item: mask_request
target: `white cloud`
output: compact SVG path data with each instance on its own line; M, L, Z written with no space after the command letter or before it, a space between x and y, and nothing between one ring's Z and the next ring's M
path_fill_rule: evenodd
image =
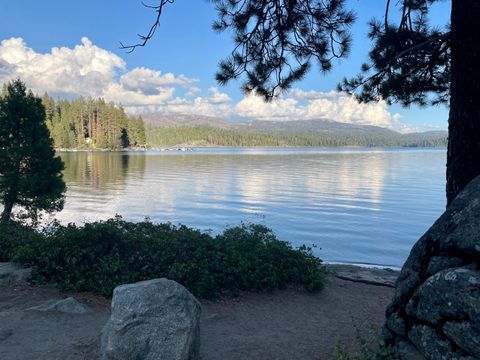
M171 99L175 90L175 86L189 86L199 80L189 78L183 75L176 76L171 73L163 74L159 71L141 67L126 71L126 63L118 56L112 52L95 46L88 38L84 37L79 45L72 48L63 47L59 48L52 48L51 53L41 54L28 47L22 38L14 38L3 40L0 44L0 82L4 82L19 76L33 90L40 93L46 91L54 95L70 95L101 96L110 101L121 102L127 106L132 105L151 105Z
M212 116L267 120L299 120L322 119L357 124L367 124L387 127L403 131L411 131L408 127L401 123L399 115L390 113L388 106L384 101L370 104L360 104L350 96L333 91L327 92L308 91L295 89L269 103L265 103L262 98L250 94L235 103L229 95L214 87L208 89L206 95L200 96L203 90L195 85L199 80L171 73L166 73L140 66L129 71L124 60L112 52L93 45L89 38L83 37L79 45L72 48L52 48L51 52L43 54L28 47L22 38L10 38L0 42L0 83L19 77L26 82L28 86L38 93L48 92L53 95L63 96L67 95L100 96L107 100L122 103L128 112L135 113L150 112L154 111L166 114L195 114ZM175 95L178 88L183 88L183 96Z
M267 103L261 97L251 94L246 96L235 106L235 110L238 115L245 118L264 120L301 120L300 109L298 106L298 101L292 98L278 98L271 102Z
M254 119L269 120L306 120L321 119L355 124L370 125L374 125L393 128L399 119L400 114L391 114L388 109L388 105L383 101L368 104L358 103L352 96L331 91L327 93L294 89L285 95L269 103L265 103L262 98L252 94L244 97L235 107L237 114L243 117Z
M131 90L124 87L120 84L114 82L104 87L102 95L105 99L120 103L127 107L133 106L135 107L149 105L155 105L166 102L173 98L173 96L175 89L171 87L155 89L155 90L146 94L140 90Z
M7 81L15 77L19 77L25 81L28 86L39 92L48 90L53 93L66 94L74 94L100 96L105 85L112 81L118 70L125 69L125 62L117 55L93 45L88 39L84 37L81 45L77 45L72 49L64 47L60 48L52 48L51 53L41 54L26 46L22 38L11 38L0 43L0 66L4 67L5 63L9 68L8 73L0 72L0 81Z
M213 87L209 89L210 95L211 96L207 97L207 101L212 104L216 104L220 105L224 104L228 104L232 102L232 100L229 95L225 93L221 93L216 87ZM196 99L200 99L202 98L198 98Z
M139 90L147 94L154 89L157 89L170 86L181 85L191 85L199 80L193 79L189 79L183 74L177 77L171 73L162 74L162 72L142 67L137 67L121 76L120 81L124 88L130 90Z
M232 100L227 94L219 92L217 88L211 88L209 91L209 96L201 97L190 99L178 97L169 99L150 106L139 106L127 108L127 111L137 114L148 112L156 112L164 114L194 114L206 116L223 117L228 117L233 115Z
M194 87L190 87L188 91L185 95L188 96L194 96L201 92L202 90L198 87L192 86Z
M305 90L300 89L296 88L298 89L292 89L289 94L289 96L294 98L298 100L304 100L309 99L309 100L329 98L336 97L338 96L338 92L334 91L326 92L319 92L312 90L307 91Z

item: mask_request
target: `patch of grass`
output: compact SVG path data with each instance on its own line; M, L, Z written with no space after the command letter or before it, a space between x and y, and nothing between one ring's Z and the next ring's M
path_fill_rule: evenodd
M261 291L282 288L290 284L300 284L310 291L320 290L323 270L321 260L312 255L311 249L303 246L295 250L289 243L278 240L271 230L261 225L246 224L226 229L222 234L214 236L183 225L157 224L147 221L136 223L126 222L120 216L109 220L90 223L80 227L73 224L66 226L56 225L50 232L36 235L32 241L20 242L13 249L10 245L6 258L33 267L33 279L38 282L54 282L64 289L79 291L88 291L109 296L117 285L165 276L182 284L198 297L212 299L223 293L235 294L243 290ZM9 236L2 236L0 241L10 243L16 241L6 240Z
M356 355L352 355L348 353L345 349L343 344L340 339L337 339L335 346L335 360L399 360L393 356L383 342L379 343L378 347L371 347L364 339L357 335L357 341L360 348L360 353Z

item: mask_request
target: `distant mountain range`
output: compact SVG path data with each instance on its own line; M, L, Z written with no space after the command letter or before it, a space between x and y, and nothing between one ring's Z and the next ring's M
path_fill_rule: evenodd
M207 126L217 128L232 129L235 127L235 123L232 121L216 117L203 116L189 115L185 114L171 115L162 115L155 113L148 113L142 116L147 127L160 128L182 126Z
M143 116L147 129L147 137L149 144L169 146L173 145L196 146L398 146L421 147L444 147L447 143L447 131L434 131L404 134L388 129L376 126L366 125L359 125L323 120L263 121L259 120L239 122L214 117L187 115L168 115L148 114Z

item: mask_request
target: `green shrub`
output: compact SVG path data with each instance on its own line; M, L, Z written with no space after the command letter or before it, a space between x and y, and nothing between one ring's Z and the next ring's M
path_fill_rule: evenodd
M241 290L266 290L284 287L289 284L301 284L311 291L320 290L322 269L320 260L312 255L310 249L305 247L295 249L286 242L278 240L269 228L259 225L245 224L227 229L221 234L215 237L195 229L169 224L154 224L150 222L130 223L118 218L87 224L81 227L71 224L67 226L57 226L52 232L42 235L41 239L21 245L15 251L14 260L33 267L34 280L41 282L54 282L64 289L94 292L110 296L115 286L153 278L166 277L182 284L195 295L204 298L216 298L223 292L236 293Z
M19 223L11 221L5 222L0 222L0 262L7 262L11 261L18 247L27 245L31 243L43 237L38 233L29 227L23 225Z

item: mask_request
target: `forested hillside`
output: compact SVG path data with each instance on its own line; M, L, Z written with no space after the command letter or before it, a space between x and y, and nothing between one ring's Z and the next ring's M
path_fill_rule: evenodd
M142 117L128 116L122 107L113 103L107 103L102 99L86 99L82 97L74 100L56 100L45 94L42 99L46 112L47 125L50 131L56 148L67 149L119 149L142 145L159 146L229 146L233 147L252 146L309 146L324 147L335 146L400 147L404 146L415 147L445 147L447 142L447 133L442 131L422 133L404 134L376 126L356 125L324 120L296 121L260 121L236 122L218 118L176 115L157 118L147 115L148 131L146 131Z
M433 132L409 134L402 134L385 129L385 131L364 131L361 127L359 131L352 128L333 131L307 131L303 130L297 131L275 131L243 129L238 130L208 127L203 124L198 126L180 126L157 128L152 128L147 131L147 141L148 145L167 146L179 145L188 146L312 146L324 147L333 146L402 147L406 146L413 147L445 147L447 139L446 132Z
M56 100L45 94L42 99L46 112L46 121L56 148L71 149L75 148L114 149L119 149L131 146L144 145L146 141L146 137L144 123L142 118L129 116L125 113L122 107L112 103L107 103L102 99L86 99L82 97L71 101L65 100Z

